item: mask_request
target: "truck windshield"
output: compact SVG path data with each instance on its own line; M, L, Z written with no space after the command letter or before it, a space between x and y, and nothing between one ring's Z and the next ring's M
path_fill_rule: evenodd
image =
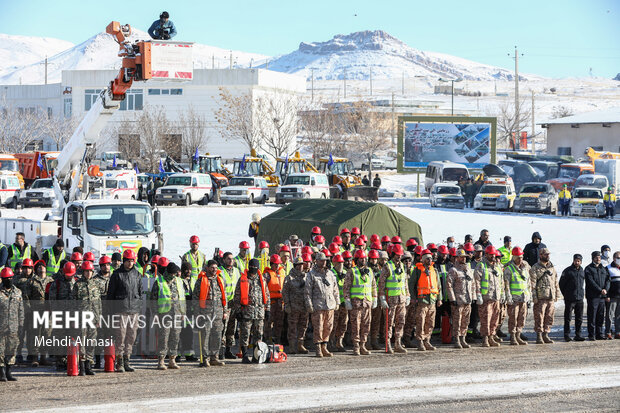
M483 185L480 190L480 193L495 194L505 194L507 193L506 188L506 186L500 185Z
M523 193L543 193L547 192L547 187L544 185L526 185L522 187L520 192Z
M234 164L233 173L239 175L243 175L262 176L263 174L262 163L259 161L250 161L246 160L243 169L241 167L241 161L235 161Z
M190 186L191 184L191 179L190 177L180 176L172 176L167 179L165 186L170 186L174 185L183 186Z
M436 194L451 194L455 195L456 194L460 194L461 191L459 187L443 186L440 186L436 187Z
M575 187L582 186L590 186L598 188L605 189L609 186L607 178L601 177L594 177L590 175L582 175L576 180Z
M129 205L103 205L99 206L90 206L86 208L86 225L88 233L94 235L145 235L153 232L153 225L151 208L149 206Z
M229 186L253 186L254 184L254 178L240 178L234 177L232 178L231 178Z
M309 185L310 181L310 177L306 176L288 176L286 180L285 185Z
M17 160L12 160L2 159L4 160L0 160L0 171L9 171L14 172L19 171L19 168Z
M48 179L42 179L38 180L35 180L31 187L31 189L33 189L52 188L52 180Z
M561 168L558 178L564 178L575 179L580 175L580 171L579 168L569 167L565 167Z
M597 190L591 189L593 190L585 189L577 189L573 197L576 198L593 198L602 199L603 197L602 192Z

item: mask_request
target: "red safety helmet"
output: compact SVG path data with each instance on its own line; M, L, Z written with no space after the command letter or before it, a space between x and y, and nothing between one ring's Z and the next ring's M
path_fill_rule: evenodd
M94 262L95 260L95 258L94 253L90 252L86 252L83 256L83 260L86 261Z
M168 266L170 262L169 261L167 258L162 256L158 260L157 265L165 268L166 267Z
M239 243L239 249L250 249L250 245L247 241L243 241Z
M473 243L469 242L468 242L463 245L463 249L467 252L474 252L475 250Z
M366 252L364 250L360 249L356 251L355 252L354 258L356 259L367 258Z
M409 238L406 243L406 247L415 247L419 244L418 243L414 238Z
M4 267L0 272L0 278L9 278L14 276L13 270L12 269L8 267Z
M312 255L313 253L312 247L308 246L304 246L303 248L302 246L301 253L303 254L307 254Z
M312 258L311 254L302 254L302 260L305 262L312 262Z
M490 245L485 248L485 253L488 254L492 255L496 255L498 251L497 250L494 246Z
M341 235L347 233L351 233L351 231L347 228L343 228L340 232Z
M402 245L398 244L396 244L392 246L392 250L391 252L396 255L402 256L404 253L404 251Z
M427 248L428 249L424 249L421 254L422 256L425 255L432 255L432 254L431 250Z
M332 256L332 255L328 249L327 248L324 248L320 251L328 258Z
M337 235L333 237L332 242L338 245L342 245L342 238L339 236Z
M99 265L110 264L111 264L111 257L107 255L102 255L99 260Z
M192 237L191 235L189 242L192 244L196 243L200 243L200 240L198 236L197 235L193 235Z
M386 250L389 256L391 254L393 246L394 245L390 243L390 244L387 245Z
M290 253L291 251L289 246L288 245L284 245L280 248L279 253L285 252L289 252Z
M333 254L338 254L340 250L339 246L335 243L331 243L330 245L329 243L328 250Z
M154 255L151 259L151 264L153 264L157 265L160 258L160 256L158 255Z
M380 242L375 242L370 245L371 250L382 250L382 246Z
M94 270L94 267L93 262L89 261L84 261L81 267L82 270Z
M326 241L325 237L321 235L316 235L314 239L314 242L318 244L325 244L326 242Z
M269 245L267 241L261 241L259 244L259 249L269 249Z
M457 249L454 247L449 249L449 255L452 256L456 257L457 255Z
M360 235L361 233L360 228L356 227L353 227L351 230L351 234L354 235Z
M364 240L360 237L356 239L355 244L357 246L364 246L365 244Z
M22 267L33 267L34 264L33 263L32 259L28 258L26 258L22 260Z
M502 253L498 250L496 248L496 254L495 252L496 257L502 257Z
M402 239L398 236L394 236L392 237L390 242L392 242L394 244L402 244Z
M337 254L333 256L332 261L333 262L343 263L344 262L344 258L339 254Z
M381 241L380 240L380 239L378 235L376 234L372 234L370 237L371 244L372 243Z
M438 250L438 252L442 254L447 255L449 254L449 250L447 246L443 245L440 245L437 250Z
M311 231L312 234L316 235L321 234L321 230L320 227L316 226L314 226Z
M523 250L519 247L517 246L518 247L514 247L511 252L513 256L523 256L524 254Z
M381 243L389 243L390 241L390 240L389 236L386 235L381 238Z
M71 276L75 275L76 271L76 267L74 263L70 262L68 262L64 264L63 269L63 274L66 275Z
M342 253L342 257L346 260L347 259L352 259L353 256L351 252L347 250Z
M379 259L380 257L380 255L378 251L374 249L373 249L369 251L368 256L369 259Z
M416 246L414 250L414 254L419 255L421 255L424 249L421 245L417 245L419 246Z
M136 254L134 250L130 249L126 249L123 253L123 260L136 260Z
M368 241L368 237L364 234L362 234L361 233L360 238L364 240L365 243L369 242Z
M112 231L117 232L121 230L120 226L117 224L116 224L112 227Z
M278 254L273 254L270 258L270 263L280 264L283 262Z
M430 244L427 244L427 249L432 250L430 251L435 250L437 250L438 249L436 245L437 244L432 243L428 243Z
M73 252L70 258L71 261L82 261L83 259L83 257L81 253L77 252Z

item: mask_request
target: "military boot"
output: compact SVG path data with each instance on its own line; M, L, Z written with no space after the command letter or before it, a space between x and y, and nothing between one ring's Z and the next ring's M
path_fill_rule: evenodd
M5 368L5 366L0 366L0 382L6 382L7 380Z
M489 338L488 336L483 336L482 343L481 347L490 347Z
M496 341L494 335L489 335L488 338L489 345L492 347L500 347L500 343Z
M402 346L401 339L399 338L395 340L395 344L394 351L397 353L403 354L407 354L407 350Z
M123 366L125 371L130 372L134 372L135 370L129 363L130 356L128 355L123 357Z
M542 338L542 333L537 333L536 345L537 344L544 344L543 337Z
M200 364L199 362L199 367L210 367L211 364L210 363L209 359L205 358L203 358L203 360ZM216 355L211 357L217 359Z
M360 354L363 355L370 355L371 353L366 347L366 343L361 343L360 346Z
M402 338L403 346L406 348L414 348L415 346L412 341L410 337L405 336L405 337Z
M123 356L121 355L116 355L115 362L115 372L124 373L125 371L123 364Z
M33 358L30 366L34 368L38 367L39 365L39 361L38 356L34 356Z
M325 342L321 344L321 351L324 357L332 357L333 355L332 353L328 351L327 344L327 342Z
M83 361L79 361L79 376L85 376L85 362Z
M337 352L344 352L346 351L343 344L343 338L339 338L333 341L335 341L335 348Z
M378 337L373 337L371 340L371 348L374 350L381 350L381 346L380 346L378 341Z
M6 376L5 376L7 381L17 381L17 378L13 377L11 372L11 368L12 366L7 363L7 359L5 357L5 364Z
M515 336L515 338L518 344L521 345L527 345L528 343L528 342L522 339L521 334L517 333Z
M205 358L206 363L207 361L207 365L216 366L224 366L226 362L218 360L217 357L211 355L210 360L208 360Z
M513 333L511 333L510 336L510 345L519 345L518 341L517 340L517 335Z
M494 335L492 335L494 341L498 343L502 343L503 341L503 339L501 337L496 334Z
M508 336L500 329L502 328L498 328L496 332L496 336L502 338L504 338Z
M555 342L549 338L548 333L543 333L542 336L543 340L545 344L552 344Z
M423 340L418 340L417 350L420 351L426 351L426 348L424 344Z
M99 369L101 369L101 355L95 355L95 361L94 368Z
M304 347L303 342L301 339L297 344L297 353L300 354L308 354L308 350Z
M88 360L84 362L84 370L86 375L93 376L95 375L94 371L92 369L91 361L88 361Z
M353 345L353 355L356 356L360 356L360 346L359 342L355 341Z
M165 364L165 357L163 356L159 356L158 358L158 362L157 369L160 370L167 370L167 368Z
M51 364L45 355L40 355L39 360L39 365L42 366L48 366Z
M225 349L224 347L220 347L218 355L218 359L220 360L224 360L225 356Z
M460 341L458 336L454 336L456 337L453 337L453 341L454 345L453 347L457 349L462 349L463 347Z
M316 343L315 356L319 358L321 358L323 357L322 348L322 343Z
M459 338L461 342L462 347L464 348L468 348L472 347L466 342L466 340L465 336L460 336Z
M394 354L394 351L392 347L391 342L389 339L387 342L387 353L390 354Z
M237 359L237 356L231 352L231 348L230 346L226 346L225 350L225 354L224 355L225 359Z
M168 369L180 369L180 367L177 363L176 361L176 357L174 357L170 356L169 358Z

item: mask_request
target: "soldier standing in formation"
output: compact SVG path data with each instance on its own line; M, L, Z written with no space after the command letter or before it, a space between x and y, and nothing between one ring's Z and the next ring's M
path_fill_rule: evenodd
M10 268L6 267L0 271L0 278L2 283L0 286L0 381L16 381L16 378L12 376L11 367L15 362L19 340L18 334L24 325L24 305L21 291L13 285L14 274Z
M80 334L84 341L79 348L80 355L79 366L79 376L96 375L92 370L92 366L96 346L90 340L97 340L97 328L102 313L101 290L101 284L93 277L94 271L94 267L91 261L85 261L82 265L82 277L75 282L72 294L72 298L75 302L75 309L79 312L91 312L94 316L94 322L96 326L92 328L86 325L81 326Z
M470 346L466 341L467 329L470 321L471 307L476 295L476 291L474 277L474 272L467 262L467 254L463 249L459 249L456 254L455 263L449 270L446 282L447 294L448 299L451 305L452 331L453 339L455 348L470 348Z
M306 272L304 268L304 262L302 256L297 256L293 262L293 267L288 276L286 277L282 291L284 307L288 320L288 337L290 353L307 354L308 352L304 345L304 339L308 323L308 312L306 311L304 295L305 291Z
M388 311L388 325L387 352L392 353L395 351L401 353L406 353L401 342L405 320L406 308L410 303L411 299L409 293L407 275L400 257L405 253L401 244L395 244L392 249L392 259L386 263L383 267L379 281L378 292L380 298L381 308ZM393 351L390 340L394 334L395 342L395 346Z

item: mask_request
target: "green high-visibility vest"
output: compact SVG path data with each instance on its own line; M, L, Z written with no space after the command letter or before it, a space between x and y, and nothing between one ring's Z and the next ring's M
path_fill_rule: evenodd
M293 267L293 265L291 261L290 260L285 263L285 275L288 275L292 269Z
M237 268L241 274L243 272L246 270L246 264L249 260L248 258L244 258L238 255L234 258L234 262L237 264Z
M520 271L515 267L514 263L510 263L508 267L511 273L510 287L510 291L512 295L520 296L525 294L527 290L527 277L523 277Z
M358 268L355 267L352 269L353 273L353 281L351 286L350 293L351 298L365 299L372 302L372 283L373 273L371 269L369 269L369 274L363 276Z
M446 264L440 264L439 267L439 273L438 275L441 283L442 289L442 300L444 301L448 301L447 294L447 287L446 289L447 283L446 284L447 278L447 273L448 273Z
M134 268L138 271L140 275L143 275L143 267L136 261L134 264Z
M49 259L46 265L46 271L48 275L52 275L57 273L60 269L60 263L66 258L66 254L64 249L57 260L54 254L53 247L47 249Z
M158 313L165 313L171 310L172 306L171 295L171 291L169 286L161 275L157 277L158 285L159 283L158 308ZM174 277L177 287L178 296L180 302L185 302L185 296L184 289L182 281L179 277Z
M14 243L12 246L11 244L12 252L12 256L10 262L10 268L14 268L17 263L21 263L25 258L32 258L31 255L31 247L29 244L25 249L23 254L19 253L21 252L15 247Z
M390 272L389 276L386 278L385 285L387 292L387 296L395 296L406 295L405 282L405 271L404 268L401 274L396 274L396 266L391 260L386 264Z
M226 295L228 303L233 301L235 288L237 283L240 278L240 272L238 268L233 267L230 274L224 267L220 267L221 273L223 275L224 285Z
M482 265L484 266L484 273L480 283L481 287L481 295L486 295L488 292L488 285L489 287L488 278L488 268L486 263L482 261Z
M344 295L343 291L344 279L344 274L338 275L340 274L335 273L337 280L339 291L340 304L344 303ZM341 277L342 275L342 279Z
M190 263L191 267L192 267L191 274L194 283L202 269L205 261L205 256L198 250L198 256L197 261L194 257L190 250L184 254L184 260ZM192 286L193 289L193 283Z
M500 259L501 264L504 266L509 263L512 258L511 250L503 246L498 249L498 251L503 255Z

